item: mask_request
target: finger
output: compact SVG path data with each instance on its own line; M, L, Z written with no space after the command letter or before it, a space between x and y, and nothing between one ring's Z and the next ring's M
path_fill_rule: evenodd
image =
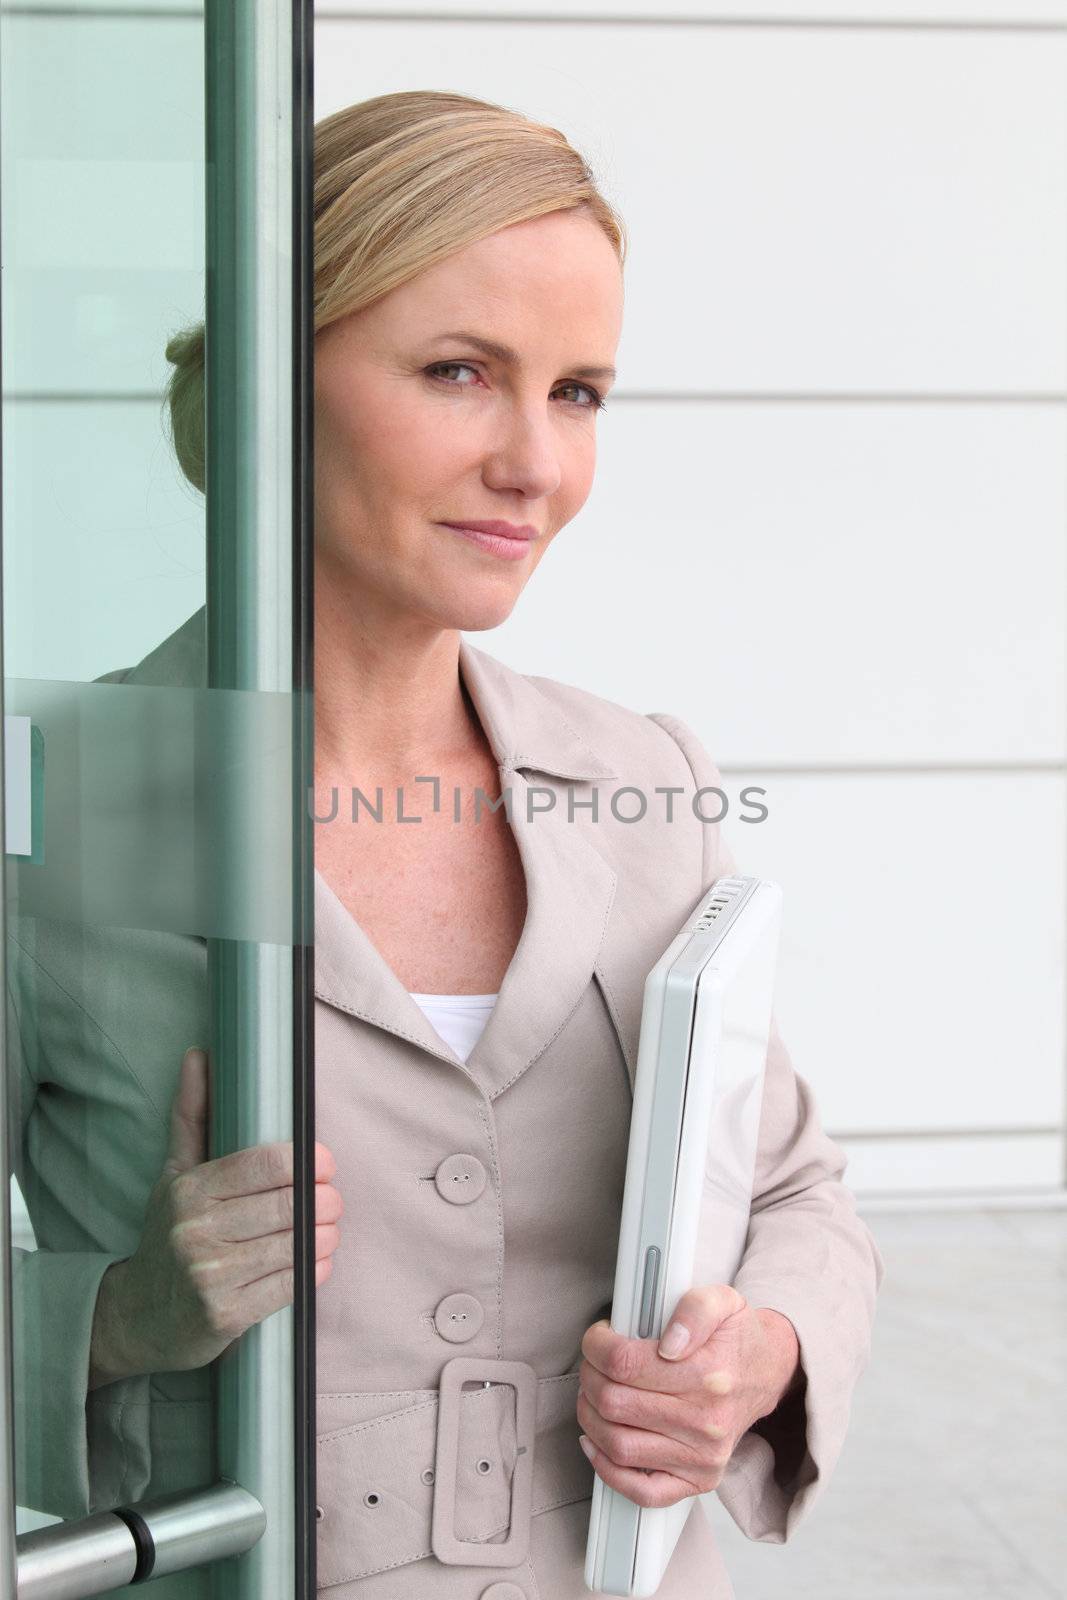
M294 1184L293 1147L291 1142L274 1142L239 1150L205 1163L199 1176L203 1191L209 1198L220 1200L262 1193Z
M295 1195L294 1186L286 1185L273 1190L217 1201L210 1214L210 1223L217 1237L223 1242L236 1243L259 1238L293 1228ZM343 1202L339 1192L326 1183L315 1184L315 1224L336 1223L343 1212Z
M337 1222L343 1214L344 1203L342 1194L330 1184L324 1182L315 1184L315 1214L316 1222Z
M614 1383L584 1360L579 1369L579 1393L606 1422L649 1431L678 1439L686 1445L705 1450L711 1441L725 1439L728 1435L728 1413L723 1406L718 1418L704 1394L696 1403L691 1395L680 1396Z
M249 1285L243 1297L243 1310L248 1319L248 1325L258 1322L293 1302L295 1291L295 1275L292 1267L288 1266ZM314 1275L316 1287L321 1286L332 1275L333 1257L328 1255L316 1261Z
M339 1245L340 1239L339 1229L334 1224L326 1224L315 1227L315 1248L316 1260L332 1255Z
M215 1299L244 1289L249 1285L293 1263L293 1236L291 1231L276 1233L238 1244L220 1242L213 1248L204 1247L188 1265L189 1276L202 1296Z
M293 1302L295 1290L295 1278L293 1269L291 1265L273 1274L264 1277L249 1286L242 1298L242 1310L249 1326L261 1322L270 1315Z
M293 1235L290 1230L233 1247L227 1252L229 1260L224 1268L227 1284L241 1290L291 1264L294 1258ZM314 1259L320 1259L333 1253L340 1242L339 1230L333 1223L315 1227Z
M316 1142L314 1149L315 1158L314 1162L316 1182L327 1182L336 1175L336 1162L330 1150L323 1144Z
M731 1317L747 1309L747 1300L730 1285L719 1283L691 1288L681 1296L659 1340L658 1354L665 1359L680 1359L691 1354L702 1346L721 1325Z
M164 1176L173 1176L205 1162L207 1153L207 1128L209 1109L208 1065L206 1052L197 1046L186 1050L181 1062L178 1085L171 1108L168 1150L163 1170Z
M703 1367L696 1371L697 1359L667 1360L657 1354L658 1339L637 1339L615 1333L604 1319L587 1329L581 1343L581 1350L587 1361L607 1378L615 1382L663 1393L685 1393L701 1387Z
M667 1507L701 1492L697 1487L672 1473L660 1470L647 1471L619 1466L601 1449L589 1440L588 1456L596 1474L608 1486L617 1490L635 1504L646 1507Z
M257 1240L250 1253L253 1269L248 1277L242 1278L242 1288L285 1267L293 1261L293 1234L273 1234L265 1240ZM320 1261L327 1256L332 1256L341 1241L341 1231L331 1222L323 1222L322 1227L315 1228L315 1261Z
M251 1284L243 1297L242 1310L246 1319L246 1327L262 1322L265 1318L293 1302L295 1290L295 1276L292 1267L288 1266ZM331 1255L316 1261L314 1275L316 1287L323 1285L331 1275L333 1263Z
M202 1294L221 1294L244 1290L250 1285L291 1265L294 1259L293 1232L288 1230L238 1244L225 1244L212 1251L204 1251L189 1266L190 1275ZM333 1225L324 1225L315 1229L315 1258L333 1253L339 1242L339 1230Z
M217 1201L209 1213L211 1228L220 1241L229 1244L241 1243L292 1230L293 1222L294 1190L290 1184L279 1188Z
M716 1441L692 1444L661 1428L646 1429L617 1423L606 1419L581 1391L576 1408L577 1419L585 1435L618 1466L638 1470L656 1470L668 1472L691 1485L687 1493L698 1493L709 1487L715 1454L721 1451L724 1465L728 1457L727 1444Z

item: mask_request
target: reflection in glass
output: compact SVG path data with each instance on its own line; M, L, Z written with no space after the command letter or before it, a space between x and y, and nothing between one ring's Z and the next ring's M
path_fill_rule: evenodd
M218 224L229 193L265 159L275 175L272 270L257 279L277 299L277 337L290 360L290 211L285 118L260 121L259 83L235 107L215 94L219 68L278 72L289 94L294 8L236 0L203 16L151 10L0 14L2 188L4 707L12 748L5 864L6 1094L11 1131L12 1283L17 1525L19 1532L237 1478L269 1507L268 1532L240 1571L276 1570L257 1595L294 1593L292 1258L293 1121L294 947L304 944L293 746L292 592L264 594L218 543L218 505L237 530L247 509L220 452L205 502L205 354L210 423L225 409L242 451L269 453L287 512L273 524L286 585L291 564L291 372L268 351L281 398L269 413L232 386L256 330L235 326L225 282L248 270L248 249L269 250ZM269 672L217 671L235 617L274 636ZM244 1579L233 1562L157 1579L159 1596L240 1595ZM204 314L219 337L205 352ZM270 1039L249 1053L248 1028Z

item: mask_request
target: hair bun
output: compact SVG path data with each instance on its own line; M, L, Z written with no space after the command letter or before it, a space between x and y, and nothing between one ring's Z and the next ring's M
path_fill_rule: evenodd
M166 346L165 355L168 362L177 367L188 365L194 365L202 368L204 363L204 346L205 332L204 323L200 322L180 331L171 337Z
M201 322L181 330L170 338L165 349L166 358L175 369L167 383L165 401L169 417L169 431L174 450L185 477L197 489L204 493L206 487L205 448L206 422L205 411L204 360L205 327Z

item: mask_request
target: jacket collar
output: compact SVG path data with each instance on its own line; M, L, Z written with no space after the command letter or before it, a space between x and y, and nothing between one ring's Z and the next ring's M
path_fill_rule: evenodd
M141 660L138 664L122 675L108 674L112 677L121 676L121 681L156 686L205 687L207 679L206 607L201 607Z
M618 777L619 773L594 751L537 683L470 644L464 636L460 635L459 656L460 674L470 694L499 767L512 771L527 769L581 782Z

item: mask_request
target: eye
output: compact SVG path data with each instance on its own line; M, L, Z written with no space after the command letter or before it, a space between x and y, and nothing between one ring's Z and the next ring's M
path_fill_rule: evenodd
M567 402L577 404L586 409L607 409L605 401L599 391L590 385L571 381L564 384L563 388L572 390L583 391L592 398L587 402Z
M456 360L437 362L424 369L425 374L431 378L454 386L469 387L474 385L444 375L460 371L469 371L478 376L478 369L472 364ZM566 404L572 404L581 409L607 409L606 404L600 392L591 385L570 381L560 386L565 390L584 392L589 398L585 400L567 400Z
M433 364L425 369L426 374L432 377L437 377L443 372L459 370L465 370L477 373L477 369L470 364L459 361L446 361ZM440 381L454 384L455 380L444 378ZM466 383L459 386L471 386Z

